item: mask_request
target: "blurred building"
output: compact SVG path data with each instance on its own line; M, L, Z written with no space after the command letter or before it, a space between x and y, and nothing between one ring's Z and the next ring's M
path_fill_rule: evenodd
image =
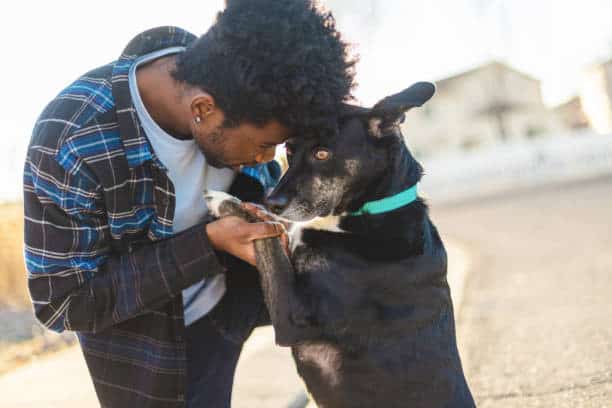
M595 64L587 69L584 76L580 93L580 100L584 111L592 128L598 133L607 134L612 133L612 59L608 61L600 64Z
M564 128L572 130L580 130L592 127L591 126L589 120L584 110L581 98L577 96L573 96L570 100L555 107L553 111L558 121L562 124Z
M408 144L416 155L422 156L460 150L469 150L506 141L534 138L563 129L563 124L559 122L555 114L544 105L541 93L540 81L501 62L494 61L468 71L437 81L437 93L423 108L414 110L409 113L402 129Z

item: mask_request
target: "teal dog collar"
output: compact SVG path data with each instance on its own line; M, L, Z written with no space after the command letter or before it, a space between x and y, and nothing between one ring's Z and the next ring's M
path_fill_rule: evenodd
M417 185L414 186L406 190L395 195L378 200L365 203L358 211L349 213L350 216L357 216L367 214L379 214L389 212L407 205L413 202L417 199Z

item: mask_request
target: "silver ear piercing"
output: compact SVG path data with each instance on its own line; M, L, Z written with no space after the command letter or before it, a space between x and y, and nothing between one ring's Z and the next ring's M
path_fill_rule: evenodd
M195 122L199 124L201 122L201 118L198 116L196 116L194 120L195 120Z

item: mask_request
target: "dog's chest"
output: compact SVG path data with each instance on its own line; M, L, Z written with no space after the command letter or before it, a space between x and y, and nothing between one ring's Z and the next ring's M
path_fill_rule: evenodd
M301 228L291 231L290 239L292 251L292 261L297 275L317 275L322 274L328 276L333 270L337 271L340 266L339 258L342 258L342 249L338 244L348 234L332 232L329 230L324 230L308 228Z
M376 285L372 286L372 280L377 278L372 272L372 268L357 255L345 249L344 244L348 234L340 234L321 231L304 230L304 241L294 250L292 258L295 275L295 290L308 306L309 320L325 327L329 334L343 328L356 316L365 319L371 320L375 318L376 311L374 305L369 300L376 290Z

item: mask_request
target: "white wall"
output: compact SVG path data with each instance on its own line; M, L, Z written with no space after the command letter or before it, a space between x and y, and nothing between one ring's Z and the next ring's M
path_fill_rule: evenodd
M612 173L612 135L603 136L587 132L542 139L531 142L519 142L501 145L471 154L456 154L437 157L422 161L426 173L421 184L421 191L434 202L450 202L508 191L519 188L532 187L554 183L586 179Z

